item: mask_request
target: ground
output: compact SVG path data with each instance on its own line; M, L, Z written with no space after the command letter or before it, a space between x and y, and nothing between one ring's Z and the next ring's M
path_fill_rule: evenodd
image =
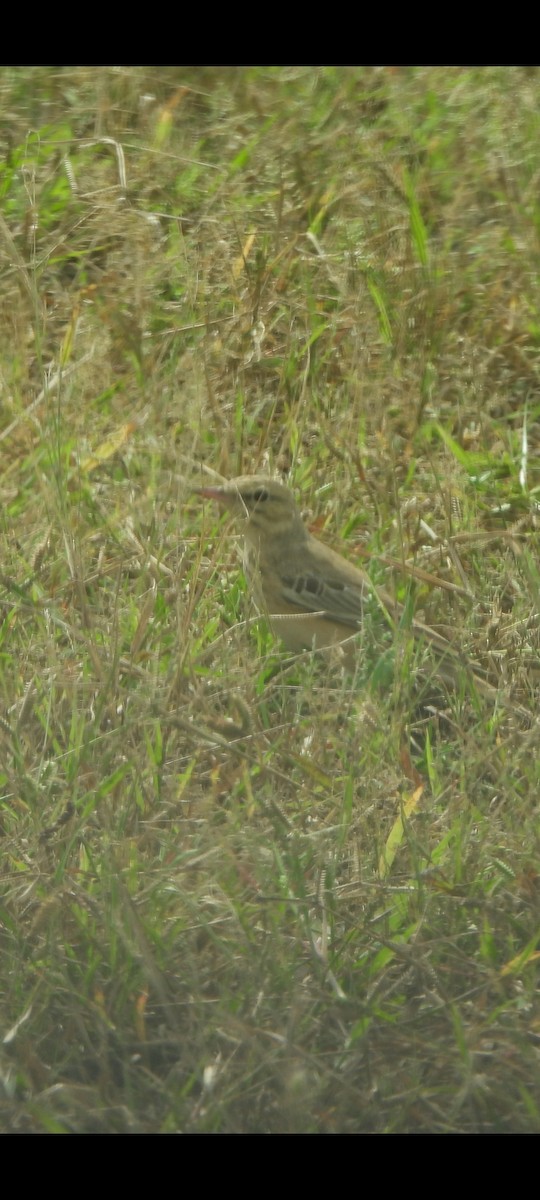
M536 1132L540 1131L538 636L540 75L536 68L4 68L0 70L2 287L0 292L2 496L1 661L0 1129L18 1132ZM254 472L268 474L292 486L310 529L393 591L406 610L397 626L367 613L354 678L309 654L291 661L257 616L243 580L238 531L191 490L202 481ZM472 665L447 686L426 644L410 635L411 613L450 638ZM494 688L488 696L475 685L475 670Z

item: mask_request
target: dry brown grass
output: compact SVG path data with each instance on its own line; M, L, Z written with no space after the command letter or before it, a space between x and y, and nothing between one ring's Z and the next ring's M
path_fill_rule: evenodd
M538 1035L538 457L539 77L535 69L1 69L4 157L0 173L2 270L0 305L2 491L0 844L2 849L0 1123L5 1131L463 1132L540 1130ZM267 470L293 485L313 528L396 589L426 619L453 634L499 689L500 704L487 703L469 683L450 695L431 681L429 656L402 631L366 627L361 666L354 682L306 657L291 664L252 612L242 583L235 534L191 496L190 485L205 469L228 475ZM391 567L391 561L436 575L451 588L435 588Z

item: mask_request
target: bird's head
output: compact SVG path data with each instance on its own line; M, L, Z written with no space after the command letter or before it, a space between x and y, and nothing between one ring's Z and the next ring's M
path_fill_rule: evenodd
M259 544L261 538L269 539L277 535L293 532L298 536L301 532L306 533L294 497L288 488L273 479L263 476L239 476L219 486L207 485L193 489L196 493L206 498L214 500L240 522L245 523L244 534L252 543Z

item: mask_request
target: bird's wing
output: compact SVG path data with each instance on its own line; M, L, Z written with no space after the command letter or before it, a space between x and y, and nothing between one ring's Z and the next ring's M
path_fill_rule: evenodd
M362 583L358 584L346 583L323 577L319 574L304 573L299 574L280 574L280 580L283 597L288 603L298 605L299 610L310 612L320 612L329 618L357 628L362 620L365 605L371 595L369 588Z

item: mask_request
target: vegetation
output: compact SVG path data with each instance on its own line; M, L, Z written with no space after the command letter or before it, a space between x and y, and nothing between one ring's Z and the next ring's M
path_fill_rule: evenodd
M538 657L540 78L535 68L3 68L0 72L3 154L0 172L1 685L0 1129L21 1132L539 1132L540 1128L538 956L540 939ZM237 531L190 490L194 482L252 472L268 473L292 485L312 529L395 591L410 612L452 637L497 689L496 702L478 693L467 670L452 691L435 679L428 647L413 642L405 624L386 633L367 619L355 679L307 654L292 662L253 611L242 576Z

